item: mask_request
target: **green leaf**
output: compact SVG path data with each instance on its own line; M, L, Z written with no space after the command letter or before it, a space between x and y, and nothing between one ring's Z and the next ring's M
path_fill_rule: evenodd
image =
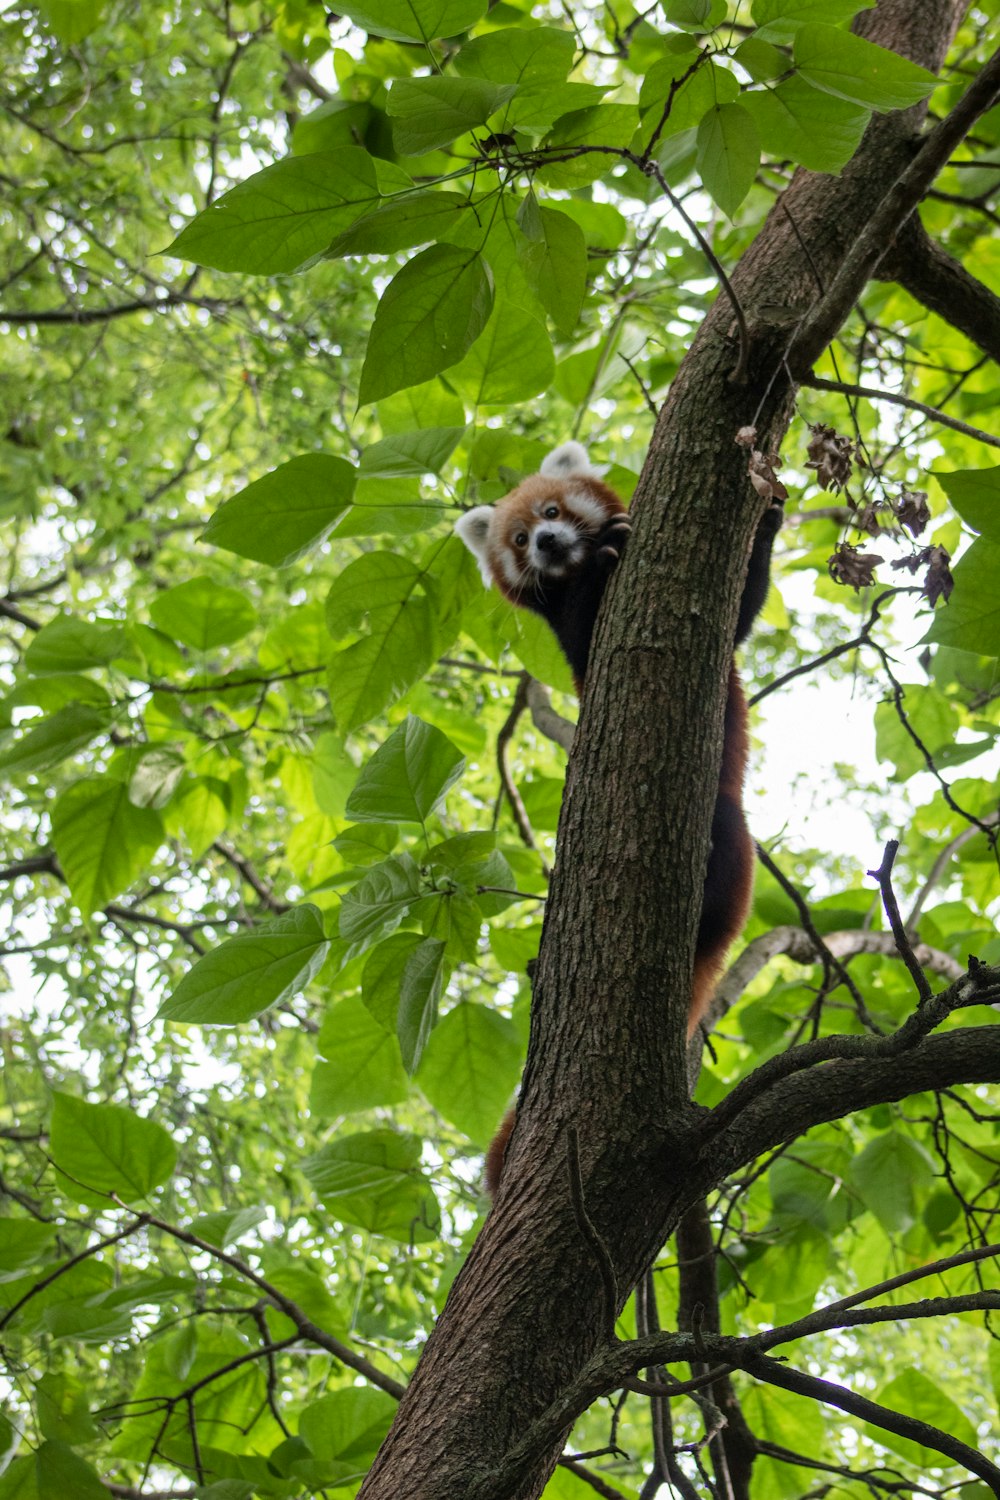
M713 30L725 20L727 7L724 0L666 0L665 9L666 19L673 25L694 32L707 32Z
M297 1429L314 1457L326 1461L343 1461L350 1464L357 1474L368 1468L383 1440L396 1412L397 1402L387 1394L371 1386L336 1390L310 1402L300 1412Z
M384 1029L395 1034L398 1029L402 980L408 961L425 940L419 932L397 932L373 948L366 960L362 975L362 1001L373 1017Z
M119 625L109 625L63 616L52 620L33 636L25 653L25 665L33 675L43 675L85 671L97 667L105 666L124 653L127 644L124 629Z
M752 36L742 41L733 54L734 58L750 75L756 81L769 81L778 78L787 71L788 59L781 50L756 36ZM743 103L747 102L749 94L744 92Z
M95 1471L72 1447L62 1441L45 1441L35 1453L35 1474L37 1489L37 1500L66 1500L69 1495L75 1500L107 1500L108 1492Z
M933 755L953 744L962 720L959 711L940 691L936 685L920 684L904 684L905 698L903 706L909 725ZM879 760L888 761L895 766L897 779L904 780L927 768L924 756L897 713L892 700L878 704L875 712L876 754Z
M574 110L559 117L543 144L555 154L589 146L610 147L627 147L638 123L636 107L631 104L600 104L592 107ZM613 153L581 151L580 155L559 163L543 166L538 174L539 179L552 187L572 189L584 186L609 173L619 160Z
M92 1443L98 1436L98 1429L90 1416L87 1389L67 1373L53 1370L44 1375L36 1384L35 1393L39 1429L43 1437L49 1440L68 1443Z
M189 1226L191 1232L203 1240L222 1249L235 1244L252 1232L259 1225L267 1221L267 1212L264 1208L253 1206L240 1209L232 1209L199 1216Z
M436 937L427 937L416 946L403 965L400 983L397 1031L403 1063L408 1073L412 1073L419 1064L424 1048L436 1021L438 1004L446 977L445 963L446 943Z
M73 783L60 795L52 811L52 840L71 892L85 918L127 889L147 866L163 839L162 821L153 810L135 807L129 799L124 783L105 777Z
M691 67L691 58L685 55L662 58L652 65L642 83L639 103L644 130L659 126L669 102L669 109L660 136L665 139L697 126L709 110L737 100L740 96L739 84L733 73L712 62L703 63L681 83Z
M449 381L475 405L495 405L519 401L544 392L552 383L555 365L551 343L543 323L516 305L498 301L493 317L462 362L449 372Z
M967 1445L975 1452L981 1451L976 1431L960 1407L922 1371L911 1367L903 1370L878 1391L876 1398L879 1403L945 1432ZM867 1423L864 1429L872 1440L917 1465L923 1474L932 1469L947 1468L957 1461L946 1457L937 1449L924 1446Z
M875 0L754 0L751 9L752 19L769 40L782 42L791 40L800 27L809 22L837 23L850 21L856 13L874 7Z
M419 1169L421 1144L418 1138L388 1130L379 1130L345 1137L332 1142L302 1162L302 1170L324 1205L338 1218L372 1232L402 1241L420 1243L436 1238L440 1212L435 1198Z
M365 765L348 800L345 816L356 822L424 822L462 773L466 761L440 730L411 715L389 737Z
M789 158L812 171L838 173L855 152L870 118L871 109L839 98L815 88L800 76L792 76L772 89L746 92L742 97L742 105L753 117L759 131L764 150L777 158Z
M393 278L378 304L362 372L359 405L366 405L405 387L422 383L459 361L485 327L493 306L492 274L478 251L440 243L421 252Z
M221 585L208 575L198 575L159 594L150 604L149 612L155 624L166 634L200 651L206 651L241 640L257 623L257 611L242 591Z
M169 834L183 837L195 859L200 859L225 830L230 816L228 790L225 783L213 778L198 778L186 785L172 801L166 812L165 823Z
M395 79L389 92L387 110L393 121L393 138L397 151L405 155L421 155L447 145L473 128L481 125L516 93L516 84L498 84L482 78L431 76L427 77Z
M360 629L366 618L370 633L353 645L337 652L332 660L327 684L339 732L346 733L368 721L408 689L426 670L435 655L434 610L422 586L422 572L412 561L399 555L382 551L367 554L349 565L332 585L326 604L326 622L334 641Z
M574 62L575 46L572 32L552 27L515 27L511 26L474 38L462 47L454 61L459 74L517 85L517 92L503 112L503 129L509 131L517 127L539 128L550 124L562 113L598 103L605 89L593 85L564 83Z
M76 753L109 728L111 720L110 709L84 703L75 704L69 703L38 724L28 727L13 744L0 752L0 773L15 774L35 773L55 766Z
M359 0L349 0L338 8L365 31L391 40L425 42L439 38L450 38L469 29L486 12L487 0Z
M1000 657L1000 594L997 589L997 580L1000 575L1000 542L995 542L984 536L978 539L964 554L953 570L954 591L946 607L937 609L931 626L924 639L964 651L991 657Z
M0 1236L0 1283L19 1277L23 1271L34 1265L43 1257L55 1235L55 1226L33 1220L9 1217L4 1218L2 1232Z
M569 216L556 210L538 207L532 194L525 202L519 220L527 238L519 249L519 256L527 281L561 332L569 336L575 328L586 292L587 272L587 246L582 230Z
M338 1002L328 1010L317 1040L318 1049L327 1060L317 1063L313 1073L310 1094L310 1111L327 1116L345 1115L360 1110L399 1103L407 1097L408 1084L395 1032L386 1028L375 1019L360 997L351 996Z
M439 474L465 432L465 427L430 427L411 432L394 433L368 446L362 454L359 467L361 476L387 478Z
M760 140L754 118L743 105L734 103L719 106L709 111L698 126L697 139L697 165L705 187L719 206L731 219L752 186L760 160Z
M983 534L992 542L1000 543L1000 466L983 469L946 472L932 470L934 476L944 489L957 512L970 527Z
M342 147L338 151L290 157L266 168L234 187L189 223L164 253L220 270L272 275L296 271L325 251L331 242L362 214L376 207L381 196L372 159L366 151L356 147Z
M449 238L453 230L471 210L468 198L454 191L429 190L411 192L385 203L357 220L333 241L325 253L330 257L390 253Z
M462 1001L439 1022L429 1040L416 1078L432 1106L479 1145L487 1145L519 1079L523 1057L514 1024L485 1006Z
M906 108L921 101L933 91L937 81L932 73L895 53L854 34L827 24L809 22L796 32L793 52L796 68L809 83L839 97L883 111Z
M43 21L66 47L74 47L86 38L97 25L105 8L105 0L39 0L38 9Z
M48 1150L57 1168L73 1180L72 1192L81 1186L98 1195L116 1194L128 1203L144 1198L170 1178L176 1162L176 1149L168 1132L154 1120L138 1115L133 1108L109 1104L94 1104L65 1093L54 1094Z
M249 932L238 934L198 960L158 1010L158 1019L209 1025L233 1025L248 1021L274 1005L300 994L318 973L329 951L320 910L306 903L260 924Z
M357 476L352 466L341 458L317 453L294 457L232 496L214 512L202 536L206 542L237 554L275 567L289 566L321 542L349 508Z
M339 914L339 934L360 952L373 938L393 932L422 894L419 869L412 857L405 853L379 862L342 899Z
M898 1130L888 1130L874 1137L850 1163L849 1176L866 1205L890 1234L901 1234L911 1227L917 1215L917 1194L926 1191L933 1179L933 1165L928 1156L916 1142Z

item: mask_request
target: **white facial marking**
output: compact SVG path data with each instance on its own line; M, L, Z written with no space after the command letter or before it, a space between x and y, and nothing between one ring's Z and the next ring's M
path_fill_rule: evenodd
M568 490L564 498L564 504L571 513L596 532L608 518L606 508L590 494L581 489Z
M512 589L517 589L522 585L524 573L516 557L508 547L501 547L497 553L500 569L506 581ZM492 578L488 576L486 582L492 582Z
M552 578L559 577L579 562L585 552L585 544L579 533L571 523L560 520L544 520L533 528L530 535L527 558L530 566L539 574ZM539 546L539 536L546 536L555 540L557 544L556 550L547 550Z

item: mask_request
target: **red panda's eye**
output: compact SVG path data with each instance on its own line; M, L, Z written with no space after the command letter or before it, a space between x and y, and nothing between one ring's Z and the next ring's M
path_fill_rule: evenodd
M528 535L526 531L522 531L517 533L514 539L515 545L522 547L526 545L528 540Z
M545 518L554 519L559 516L559 507L555 503L545 508L544 513Z

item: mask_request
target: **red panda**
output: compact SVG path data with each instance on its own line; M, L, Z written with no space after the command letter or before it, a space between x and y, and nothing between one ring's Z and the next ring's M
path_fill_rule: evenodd
M605 484L580 443L566 442L544 458L539 473L528 477L494 506L479 506L463 514L454 529L477 558L486 585L494 585L509 599L542 615L554 630L580 689L586 673L591 639L603 592L631 534L628 513L618 496ZM755 849L743 815L742 796L748 746L747 707L735 664L730 671L724 727L724 745L696 949L687 1036L692 1036L709 1005L726 951L744 926L750 907ZM759 524L750 559L733 645L745 639L766 597L772 544L782 519L782 506L773 502ZM487 1152L485 1177L488 1192L495 1194L516 1112L510 1110Z

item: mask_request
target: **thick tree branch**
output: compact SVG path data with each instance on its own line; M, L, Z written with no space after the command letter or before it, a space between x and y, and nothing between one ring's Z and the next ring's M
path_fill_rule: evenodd
M901 225L905 223L978 117L991 107L1000 93L1000 50L987 63L949 114L929 132L911 163L899 174L843 259L825 294L799 327L788 350L788 364L794 375L805 373L838 332L866 281L872 276Z
M741 1364L745 1370L768 1383L838 1408L875 1426L942 1453L986 1481L995 1495L1000 1496L1000 1470L981 1454L956 1438L928 1424L890 1409L834 1383L788 1367L779 1361L760 1356L750 1356Z
M903 225L877 270L880 279L894 280L926 308L937 314L1000 364L1000 299L930 237L914 214Z

